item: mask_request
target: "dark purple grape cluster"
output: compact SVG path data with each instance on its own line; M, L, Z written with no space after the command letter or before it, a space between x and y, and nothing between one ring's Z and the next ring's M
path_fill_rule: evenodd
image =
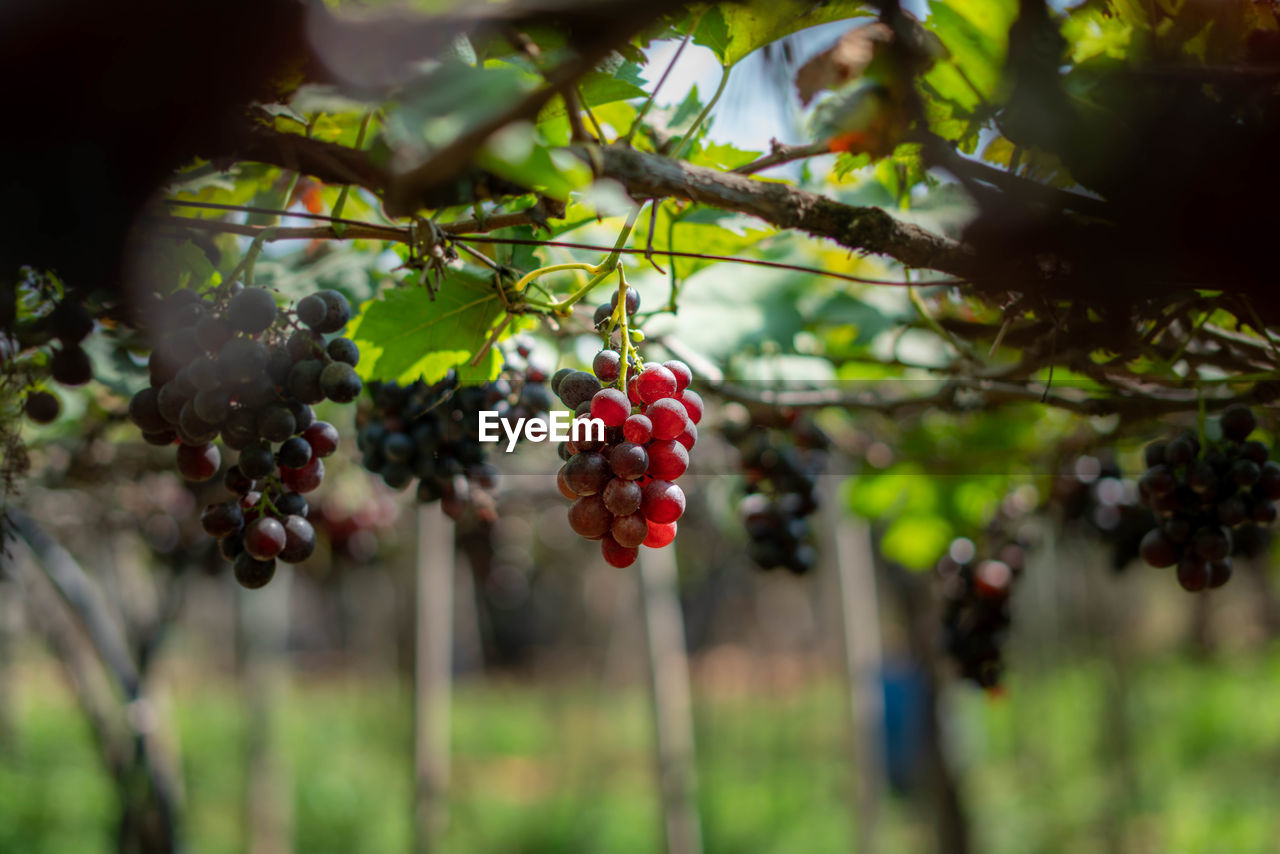
M177 468L191 482L210 481L222 466L217 442L239 454L237 462L226 470L223 482L235 498L206 507L201 520L206 531L220 540L220 552L234 563L236 580L248 588L262 587L273 577L277 560L295 564L307 558L315 548L315 533L307 519L308 504L303 495L316 489L324 478L323 459L337 450L338 432L332 425L316 420L311 406L326 399L345 404L357 398L363 385L354 368L360 356L356 344L344 337L324 338L344 327L352 315L346 298L336 291L321 291L302 299L291 309L282 309L265 288L230 288L203 295L180 289L157 305L148 325L163 336L149 359L150 385L131 397L128 415L151 445L177 444Z
M943 647L958 667L962 676L987 690L997 688L1004 670L1003 649L1011 622L1010 599L1013 585L1025 567L1025 548L1016 542L1008 542L996 551L996 558L979 560L973 542L962 538L953 541L947 554L939 561L937 572L942 581L943 613Z
M28 372L25 384L31 383L35 373L46 373L54 381L65 386L81 386L93 379L93 365L82 344L95 328L95 314L71 295L61 291L52 278L34 274L25 277L16 287L8 284L0 301L7 306L2 312L5 322L0 325L0 361L7 361L18 353L18 339L8 336L15 322L17 305L21 303L34 314L26 333L28 340L48 346L48 357L43 372ZM28 387L23 403L23 413L35 424L48 424L57 419L61 410L59 398L45 390Z
M1154 512L1157 524L1141 540L1140 555L1153 568L1175 567L1179 584L1190 593L1222 586L1232 577L1231 557L1240 533L1253 540L1252 528L1269 524L1277 518L1276 500L1280 498L1280 465L1269 459L1269 448L1262 442L1248 438L1258 424L1250 408L1236 404L1224 411L1219 421L1221 440L1203 444L1194 432L1185 432L1172 440L1154 442L1144 451L1147 469L1138 482L1142 501Z
M428 384L420 380L405 387L391 382L369 383L370 398L358 411L357 445L362 454L361 464L395 490L406 489L417 479L416 495L421 503L440 501L443 511L453 519L460 518L470 506L484 519L494 519L498 471L488 460L488 446L479 440L479 412L493 411L501 418L543 418L553 402L545 370L509 359L501 377L492 382L461 387L453 370L439 383ZM528 345L518 346L519 358L527 358Z
M818 478L825 469L829 439L808 416L791 413L785 428L775 429L728 421L724 424L724 434L740 452L745 495L739 505L739 513L749 538L748 555L760 569L784 568L799 576L815 568L817 559L809 518L819 507Z
M1112 554L1111 569L1116 572L1124 571L1138 558L1141 539L1155 524L1153 513L1138 500L1136 485L1132 479L1126 480L1113 455L1103 452L1096 455L1084 455L1076 458L1068 468L1054 480L1050 501L1059 513L1059 520L1065 528L1099 538L1110 546Z

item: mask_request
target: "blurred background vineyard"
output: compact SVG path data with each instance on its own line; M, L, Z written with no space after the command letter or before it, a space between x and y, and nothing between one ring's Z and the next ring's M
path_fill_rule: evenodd
M991 693L952 679L937 645L936 577L876 559L884 713L877 725L886 787L876 806L880 850L957 850L939 834L939 798L952 795L978 852L1272 851L1280 828L1270 797L1280 765L1280 659L1274 641L1278 617L1261 561L1245 566L1235 583L1209 597L1187 597L1164 572L1138 564L1116 573L1101 543L1050 514L1030 516L1028 566L1016 591L1007 679ZM27 494L26 504L79 562L102 577L108 606L140 633L175 581L185 588L182 607L150 669L146 699L124 709L124 718L161 744L160 760L179 769L183 827L194 851L401 852L412 840L412 671L416 512L349 466L332 472L333 484L319 508L328 549L262 591L240 591L226 572L210 576L199 556L213 545L182 545L190 497L169 473ZM663 840L643 625L636 576L601 564L594 547L569 533L549 475L518 472L539 466L539 447L509 463L499 520L459 524L454 574L453 731L448 851L661 851ZM710 473L697 479L679 541L680 595L690 656L700 815L706 852L849 851L857 837L853 745L828 527L818 525L819 565L809 576L761 572L749 562L731 499L740 477ZM89 652L30 568L31 551L15 547L0 598L4 645L0 713L0 851L91 852L112 850L120 793L106 773L74 679ZM949 779L939 780L924 747L936 737L946 754ZM90 441L59 463L70 473L98 447ZM941 672L934 727L928 709L929 672ZM131 454L124 444L98 453Z

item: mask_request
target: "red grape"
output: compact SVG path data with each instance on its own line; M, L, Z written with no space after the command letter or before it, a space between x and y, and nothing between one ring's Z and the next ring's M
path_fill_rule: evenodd
M201 524L205 531L212 536L219 539L238 532L243 527L244 521L241 509L236 501L209 504L204 510L201 517Z
M656 440L649 445L648 450L650 463L647 472L652 477L659 480L674 481L684 473L689 463L689 457L687 449L681 444L673 440L662 441Z
M576 500L579 496L568 484L565 475L565 470L566 466L562 466L556 475L557 487L563 496L571 501Z
M688 365L679 360L671 360L662 364L672 373L676 380L676 392L677 394L685 390L690 384L692 380L692 373Z
M296 564L306 560L314 551L316 544L316 536L313 526L303 517L296 515L285 516L283 523L285 534L285 544L279 555L279 559L285 563Z
M616 516L625 516L635 513L640 507L642 494L642 490L639 484L634 481L615 477L608 482L602 493L602 498L607 509Z
M602 538L609 531L613 518L599 495L592 495L579 498L569 509L568 518L571 528L582 537L593 540Z
M670 544L675 538L678 526L676 522L666 523L659 523L649 522L647 534L641 545L652 548L661 548Z
M667 368L659 364L650 364L641 371L637 380L637 390L644 403L651 403L666 398L673 397L676 393L676 380L674 374Z
M638 385L639 375L634 373L628 378L626 392L629 399L634 405L640 405L645 403L640 394Z
M655 439L664 440L674 439L682 433L690 420L684 408L679 401L667 398L648 405L645 413L653 423L653 435Z
M615 476L630 480L637 479L644 475L647 470L649 463L648 453L643 446L629 442L625 442L614 447L609 457L609 464Z
M701 397L698 393L690 389L684 390L679 398L685 409L691 422L695 425L700 422L703 416L705 407Z
M314 457L307 465L299 469L281 468L281 481L288 490L304 494L314 490L322 483L324 476L324 468L323 461L318 457Z
M641 414L635 414L628 417L623 425L623 431L626 441L639 444L646 444L652 437L652 423L648 416Z
M602 553L607 563L618 568L624 568L634 563L638 555L638 549L623 546L610 535L605 535L601 542Z
M678 521L685 509L685 497L680 487L670 482L659 480L653 480L643 485L641 511L649 521L663 524Z
M208 480L216 474L220 466L221 459L219 449L212 444L194 445L183 445L178 448L176 458L178 471L187 481L200 482Z
M602 382L611 383L617 380L620 375L621 365L620 354L614 350L606 349L597 353L593 360L592 371Z
M254 558L263 561L275 558L284 549L286 542L286 534L284 526L279 521L268 516L263 516L248 524L244 532L244 544L246 552Z
M338 448L339 434L334 425L321 421L315 421L302 434L302 438L306 440L311 447L313 456L321 458L331 455Z
M617 389L613 388L605 388L596 393L592 398L590 404L590 414L592 418L598 418L608 427L618 427L624 424L631 412L631 406L625 394Z
M691 420L687 427L680 435L676 437L676 441L683 445L687 450L691 450L697 440L698 434L696 426Z
M610 477L610 464L602 454L585 452L573 455L563 468L566 485L579 496L583 496L595 494L603 490Z
M630 514L615 517L611 527L611 535L622 547L635 548L644 543L649 534L650 525L638 511Z

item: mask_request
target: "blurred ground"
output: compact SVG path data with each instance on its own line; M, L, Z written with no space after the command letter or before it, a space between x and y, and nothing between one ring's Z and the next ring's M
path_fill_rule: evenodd
M1280 655L1280 649L1264 655L1229 655L1213 660L1164 657L1132 661L1126 687L1125 740L1116 748L1110 665L1090 658L1012 674L1003 697L962 690L948 698L979 851L1001 854L1048 852L1275 852L1280 829L1275 797L1280 776ZM455 799L448 851L612 853L661 850L646 695L641 684L620 690L577 678L459 682L454 711ZM714 854L848 851L851 847L843 699L838 686L783 662L712 666L705 655L695 663L695 704L706 850ZM410 830L410 698L393 680L343 676L296 676L281 710L297 851L314 854L406 851ZM112 850L113 796L81 713L51 662L33 651L11 683L13 726L0 753L0 852L91 854ZM234 683L219 675L171 673L158 700L176 714L194 854L220 854L242 850L245 707ZM926 851L931 836L901 798L894 798L884 821L886 852Z

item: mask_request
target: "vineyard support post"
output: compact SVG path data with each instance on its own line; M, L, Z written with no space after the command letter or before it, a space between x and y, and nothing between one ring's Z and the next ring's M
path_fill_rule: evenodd
M439 501L418 507L417 590L415 612L414 775L414 825L416 854L433 854L441 849L441 841L449 821L450 734L453 592L453 579L455 568L454 527L442 512Z
M873 854L878 850L879 817L884 785L882 655L873 545L868 525L852 518L843 509L837 479L833 476L823 477L822 516L826 533L824 547L828 559L823 569L831 574L828 583L834 583L836 591L833 613L839 630L842 673L848 705L851 736L856 854Z
M289 689L289 666L287 648L290 619L291 568L280 564L271 583L261 590L237 589L239 621L243 639L247 761L244 809L245 813L246 851L250 854L287 854L293 850L292 778L285 755L283 712L285 697Z
M697 804L696 762L691 692L683 622L677 591L677 570L675 547L661 549L640 548L638 562L642 615L647 645L659 785L667 854L701 854L702 848L700 821Z

